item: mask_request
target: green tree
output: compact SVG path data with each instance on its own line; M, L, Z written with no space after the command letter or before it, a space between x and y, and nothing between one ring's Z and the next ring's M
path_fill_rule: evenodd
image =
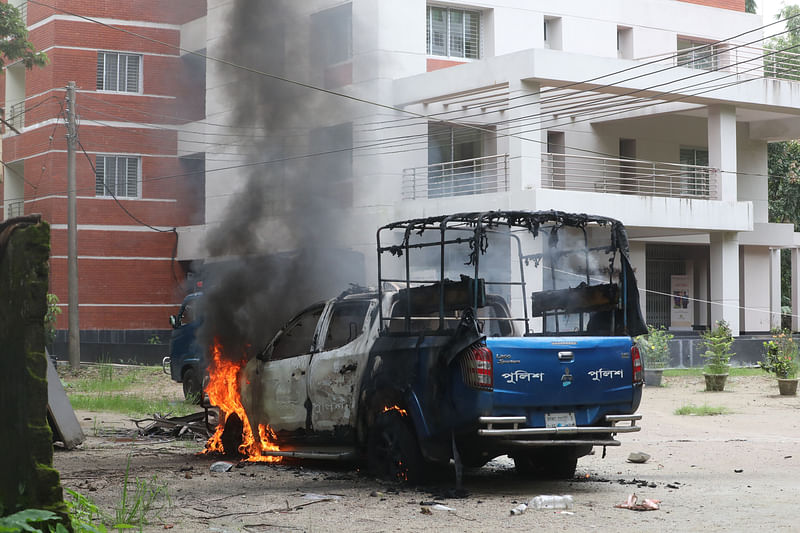
M28 39L28 33L20 12L16 7L3 2L0 6L0 68L8 63L21 60L27 69L37 66L44 66L47 62L47 57L45 53L37 51Z
M751 13L755 14L756 13L757 5L755 0L745 0L745 10L747 13Z

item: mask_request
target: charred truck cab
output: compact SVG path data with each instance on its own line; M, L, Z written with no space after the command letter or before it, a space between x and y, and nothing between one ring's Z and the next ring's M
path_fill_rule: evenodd
M355 290L311 307L290 321L258 356L249 361L240 378L242 401L252 428L267 422L276 432L282 450L274 454L302 457L366 457L372 471L384 477L420 481L430 463L480 466L498 455L510 455L521 473L549 477L573 477L578 457L588 454L594 446L619 446L616 434L639 431L635 414L641 399L643 380L641 357L631 337L645 332L624 226L619 221L604 217L558 212L493 211L422 218L388 224L377 231L378 285L375 291Z

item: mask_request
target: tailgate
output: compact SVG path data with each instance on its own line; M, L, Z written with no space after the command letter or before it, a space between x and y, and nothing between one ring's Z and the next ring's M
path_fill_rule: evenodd
M497 416L525 414L533 425L544 425L544 413L575 412L577 425L594 424L602 415L612 412L629 412L634 402L634 388L632 383L631 342L629 337L594 337L541 337L487 338L487 344L493 354L494 389L493 398L493 414Z

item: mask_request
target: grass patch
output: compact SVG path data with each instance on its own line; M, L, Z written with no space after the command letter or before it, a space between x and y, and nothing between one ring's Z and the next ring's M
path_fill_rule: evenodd
M703 376L703 367L698 367L696 368L664 369L663 376L666 377L694 376L700 377ZM729 372L730 376L764 376L768 374L760 368L737 367L732 367Z
M165 415L170 412L172 416L183 416L197 411L197 406L184 402L177 402L164 399L156 399L120 394L102 394L98 395L78 394L71 394L70 399L73 409L87 410L95 412L102 411L113 412L131 415L150 415L157 413Z
M729 414L731 412L728 408L721 406L711 406L706 404L699 406L691 404L687 404L675 410L674 415L703 416L712 416L725 414Z
M99 393L124 391L139 383L144 383L159 375L162 371L160 367L119 367L109 364L98 364L82 371L76 376L64 376L66 390L84 393Z

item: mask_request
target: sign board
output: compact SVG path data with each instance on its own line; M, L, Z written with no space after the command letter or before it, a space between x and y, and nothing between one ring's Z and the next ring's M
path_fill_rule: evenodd
M691 279L688 275L671 275L670 306L671 314L671 330L692 330L693 315L692 297L693 289Z

